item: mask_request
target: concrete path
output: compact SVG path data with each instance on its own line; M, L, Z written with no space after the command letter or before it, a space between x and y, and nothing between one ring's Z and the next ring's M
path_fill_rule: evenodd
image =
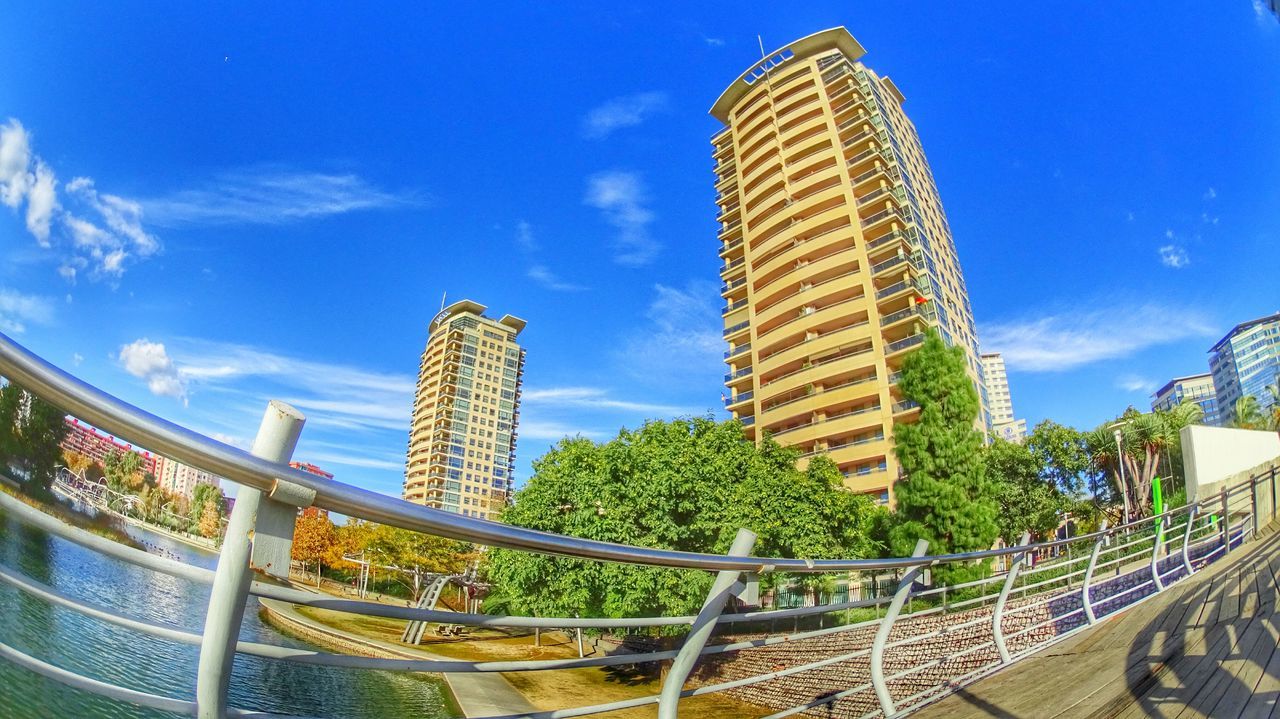
M527 714L537 710L500 673L442 673L465 717L477 717ZM348 633L316 621L299 613L292 604L259 597L259 602L277 619L305 634L320 634L358 652L396 658L444 660L448 658L409 646Z
M1038 719L1088 717L1276 717L1280 686L1280 625L1275 612L1280 586L1280 535L1273 524L1258 541L1238 548L1232 554L1138 606L967 687L915 714L919 717L1022 717Z

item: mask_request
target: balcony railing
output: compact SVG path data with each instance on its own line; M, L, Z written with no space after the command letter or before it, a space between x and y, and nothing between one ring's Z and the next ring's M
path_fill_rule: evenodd
M746 391L725 398L724 402L726 407L734 405L752 399L754 394L753 391Z
M199 647L193 699L156 694L81 675L9 644L0 644L4 660L51 681L96 695L130 715L140 707L190 716L238 716L244 712L229 705L229 688L244 671L272 671L276 662L293 662L338 671L365 670L460 673L548 671L669 662L657 694L562 709L558 715L582 716L654 704L661 719L675 719L681 699L696 694L683 685L702 657L742 656L759 668L732 680L701 684L695 693L704 695L822 670L820 689L769 685L779 713L791 715L814 709L834 715L900 716L1176 586L1259 537L1262 522L1276 519L1277 470L1263 471L1189 505L1120 526L1056 541L1032 544L1026 535L1012 547L930 557L923 541L911 557L818 559L751 556L756 534L741 529L727 554L695 553L630 546L537 531L432 509L288 467L304 419L289 407L272 403L251 455L144 412L59 371L0 334L0 373L35 395L106 432L241 485L214 571L100 538L0 493L5 520L66 539L67 548L209 589L204 617L144 618L138 606L117 607L78 598L86 591L64 592L16 565L0 568L0 579L25 601L42 602L113 625L112 632L134 632L160 641L136 641L134 673L143 684L171 686L173 642ZM259 551L279 553L287 572L291 540L274 532L266 515L291 522L301 505L472 544L593 561L705 571L717 574L697 616L619 617L534 617L455 612L336 597L253 579L249 560L262 567ZM428 622L483 627L644 630L688 626L688 634L671 649L565 659L523 659L495 662L443 659L366 657L237 640L243 611L252 597L286 606L316 607L407 623L408 635ZM799 573L814 576L901 573L893 594L784 610L724 610L732 585L740 580L751 589L757 572ZM999 560L982 577L963 586L921 582L926 567L978 567ZM820 628L767 633L772 622L809 618L833 619ZM281 684L271 689L288 706L297 688ZM865 609L870 618L841 625L849 609ZM51 653L96 651L94 644L72 644ZM774 644L793 648L786 656L758 652ZM964 649L949 633L964 629ZM236 654L256 657L253 662L232 662ZM525 714L524 708L499 709L500 714ZM899 675L914 676L908 685L893 681Z
M727 315L734 311L747 305L747 299L744 298L730 304L723 308L722 309L722 316Z
M923 343L925 336L922 332L888 344L886 347L886 354L893 354L914 347Z
M743 285L746 281L746 277L742 277L729 282L723 283L721 287L721 294L724 294Z
M872 215L860 221L861 226L865 229L888 219L896 219L905 224L909 221L907 216L900 210L896 209L886 209Z
M752 367L748 367L724 374L724 382L731 382L737 379L748 376L752 373Z
M750 350L752 345L748 343L737 346L731 350L724 352L724 359L730 359Z

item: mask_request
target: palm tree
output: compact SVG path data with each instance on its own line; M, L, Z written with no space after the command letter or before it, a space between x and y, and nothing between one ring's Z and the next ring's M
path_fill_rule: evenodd
M1163 456L1180 449L1180 432L1183 427L1198 422L1203 416L1203 410L1193 402L1186 402L1167 411L1160 410L1134 416L1122 422L1123 449L1118 458L1113 429L1116 425L1110 423L1102 425L1085 436L1086 445L1092 462L1098 470L1112 474L1123 499L1132 512L1130 519L1140 518L1150 513L1152 501L1151 490Z
M1113 480L1116 494L1123 500L1127 509L1129 493L1121 475L1120 464L1117 454L1117 445L1113 432L1108 425L1104 424L1085 434L1084 439L1089 458L1095 469L1104 474L1109 474ZM1097 488L1093 492L1095 501L1099 500Z
M1269 415L1267 418L1270 429L1280 432L1280 375L1272 384L1267 386L1267 391L1270 396L1270 405L1268 409Z
M1257 398L1251 395L1246 395L1237 399L1233 407L1233 418L1229 426L1236 428L1256 430L1264 428L1267 423L1263 416L1262 411Z

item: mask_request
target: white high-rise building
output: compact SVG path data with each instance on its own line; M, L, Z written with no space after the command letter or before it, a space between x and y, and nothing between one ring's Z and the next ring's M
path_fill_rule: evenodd
M1008 441L1021 442L1026 436L1026 421L1022 419L1015 419L1004 361L1000 353L985 353L981 355L984 382L987 392L991 421L990 431L992 435Z
M199 484L209 484L216 487L220 485L221 477L211 473L156 454L154 475L160 487L173 493L191 499L194 489Z

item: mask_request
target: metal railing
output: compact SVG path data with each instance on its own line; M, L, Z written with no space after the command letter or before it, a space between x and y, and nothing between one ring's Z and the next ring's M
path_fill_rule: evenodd
M226 706L234 655L340 668L453 673L550 671L671 661L659 693L632 699L519 715L544 719L593 715L656 703L661 719L677 718L681 699L727 691L765 706L771 719L818 709L853 716L900 716L1174 586L1257 534L1259 514L1275 518L1276 472L1250 478L1196 504L1073 538L979 551L929 556L922 540L912 556L881 559L819 559L750 557L756 535L742 528L727 555L651 549L551 534L426 508L287 467L303 419L284 404L271 403L250 453L238 450L151 415L69 376L0 334L0 373L43 399L100 428L185 463L221 475L241 485L215 572L122 545L68 525L0 492L0 510L10 518L57 535L103 555L211 587L204 631L197 633L73 597L7 567L0 567L0 581L36 598L136 632L200 647L195 701L157 695L85 677L0 643L0 657L56 682L117 701L205 718L256 715ZM717 572L710 592L698 615L624 618L498 616L431 610L331 597L251 579L250 559L273 535L265 520L281 506L290 522L298 507L312 505L358 518L483 545L584 559ZM502 661L391 659L339 654L238 640L242 608L250 596L374 617L488 627L626 630L681 626L690 628L677 648L579 658ZM774 573L900 575L893 594L790 609L724 612L733 584L754 575ZM717 670L780 646L803 647L786 666L763 662L767 669L729 679ZM976 579L944 583L944 568L965 571ZM686 689L692 670L701 663L704 676ZM773 631L777 622L794 622L791 633Z

